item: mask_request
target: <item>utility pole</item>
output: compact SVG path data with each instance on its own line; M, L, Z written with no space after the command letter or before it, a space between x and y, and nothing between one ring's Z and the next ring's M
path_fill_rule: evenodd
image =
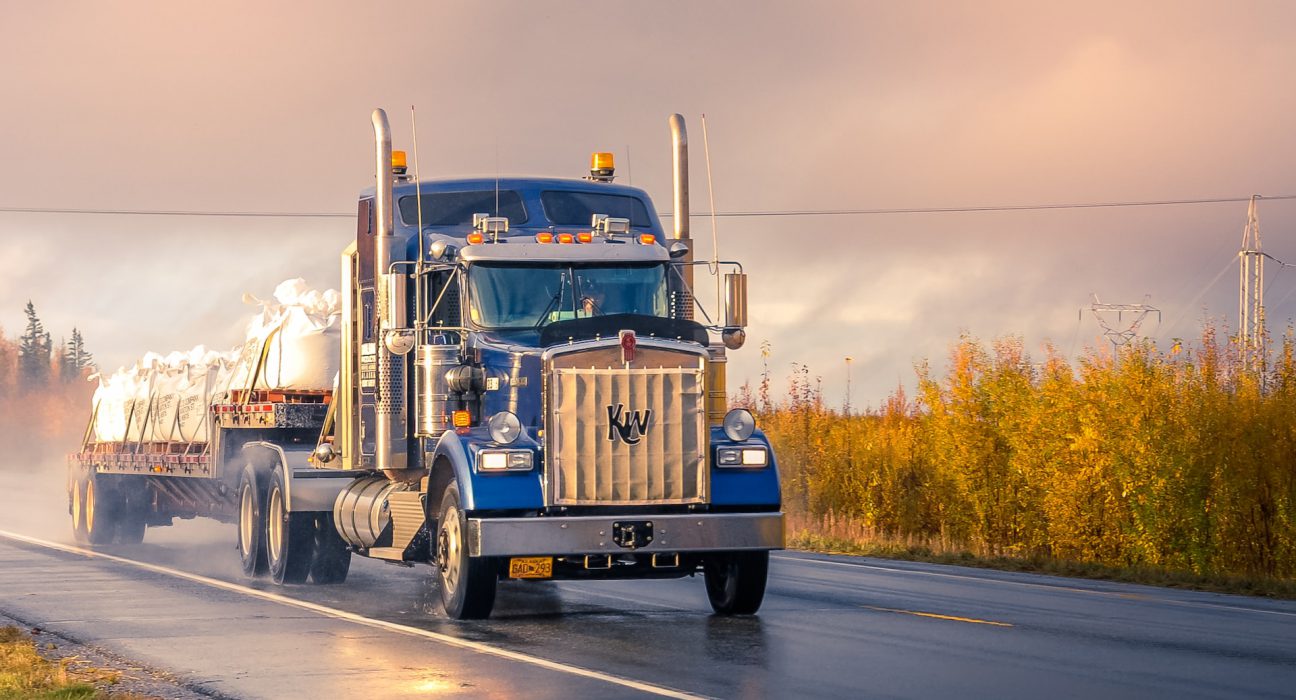
M1239 261L1240 272L1238 342L1244 369L1253 371L1261 368L1265 345L1265 328L1263 294L1264 260L1265 256L1261 249L1261 239L1258 221L1257 203L1260 195L1253 195L1249 203L1247 222L1243 232Z
M1161 311L1147 303L1150 299L1150 295L1145 296L1143 304L1112 304L1102 303L1095 292L1089 310L1102 328L1105 336L1113 345L1114 352L1137 336L1140 325L1149 314L1156 314L1158 325L1161 320ZM1080 316L1082 319L1084 309L1080 309ZM1127 314L1130 320L1126 320Z

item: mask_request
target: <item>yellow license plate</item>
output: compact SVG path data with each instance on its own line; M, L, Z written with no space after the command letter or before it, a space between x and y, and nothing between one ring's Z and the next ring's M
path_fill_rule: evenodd
M509 578L551 578L553 574L553 557L514 557L510 559L509 572Z

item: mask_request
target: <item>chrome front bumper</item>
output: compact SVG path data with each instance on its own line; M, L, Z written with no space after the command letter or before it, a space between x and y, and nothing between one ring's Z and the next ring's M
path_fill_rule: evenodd
M594 516L468 519L469 556L577 555L603 553L655 552L662 553L702 551L755 550L783 549L784 545L784 521L782 513L734 514ZM648 545L632 550L618 546L612 539L613 523L625 521L652 522L654 539Z

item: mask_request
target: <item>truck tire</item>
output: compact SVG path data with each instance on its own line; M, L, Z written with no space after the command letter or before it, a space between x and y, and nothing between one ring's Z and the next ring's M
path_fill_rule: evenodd
M349 547L336 530L331 513L320 513L315 517L314 542L314 556L310 569L310 578L313 583L320 585L340 584L346 580L351 560L351 552Z
M752 615L760 608L765 592L768 573L769 551L754 552L731 552L721 553L708 557L703 564L705 584L710 604L717 615Z
M492 561L486 558L473 558L469 556L466 535L466 517L461 508L460 492L456 480L451 480L444 491L439 512L436 551L442 604L447 615L456 620L489 618L495 600L497 577Z
M306 582L312 564L314 544L314 513L300 512L290 512L287 497L286 478L282 466L276 466L271 474L266 503L266 544L267 564L272 580L277 584Z
M118 483L121 511L118 518L116 538L119 544L129 545L141 543L145 535L149 484L145 480L122 476Z
M263 576L268 571L265 542L264 487L252 466L247 465L240 476L238 491L239 503L238 546L244 576L253 577Z
M77 476L73 481L70 494L70 508L72 520L74 540L80 544L88 544L88 537L86 531L84 505L86 482L86 476L82 474Z
M92 471L85 478L83 496L83 516L87 543L94 545L105 545L111 543L116 533L116 519L119 512L119 494L106 479Z

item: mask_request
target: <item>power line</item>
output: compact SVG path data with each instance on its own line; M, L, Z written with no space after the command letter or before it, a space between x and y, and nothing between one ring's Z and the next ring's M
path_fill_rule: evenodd
M1017 205L998 205L951 207L880 208L872 209L848 209L718 212L714 215L722 217L812 216L823 215L868 215L901 214L962 213L1053 210L1193 205L1249 202L1252 197L1222 197L1213 198L1137 201L1060 203ZM1261 196L1262 200L1296 200L1296 195ZM708 212L690 213L690 218L710 216ZM673 216L667 212L663 217Z
M1052 203L1015 205L979 205L975 206L845 209L766 210L715 212L714 216L735 218L754 217L848 216L863 215L968 213L1061 210L1196 205L1249 202L1251 197L1220 197L1211 198L1137 201ZM278 212L256 211L176 210L33 207L0 207L0 212L50 214L216 217L269 218L353 218L356 214L347 212ZM1296 194L1260 197L1264 200L1296 200ZM689 218L713 216L711 212L691 212ZM667 212L660 215L664 218L671 218L674 213Z
M0 207L0 212L20 213L91 215L120 215L153 216L270 218L354 218L356 213L320 212L274 212L250 211L181 210L112 209L74 208L12 207Z

